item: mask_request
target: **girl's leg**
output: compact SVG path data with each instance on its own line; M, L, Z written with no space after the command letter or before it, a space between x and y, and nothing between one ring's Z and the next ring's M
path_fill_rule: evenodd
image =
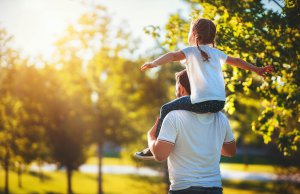
M156 137L158 137L161 127L163 120L168 113L174 110L186 110L191 111L197 113L209 113L209 112L213 113L221 111L224 107L225 103L224 101L219 101L215 100L202 102L200 103L192 104L190 98L190 96L186 96L179 98L172 101L162 106L160 112L160 116L156 132Z
M157 126L156 135L157 138L160 131L163 120L169 112L173 111L174 110L188 110L192 111L193 108L192 105L190 98L190 96L183 96L163 105L160 110L160 116L159 121Z

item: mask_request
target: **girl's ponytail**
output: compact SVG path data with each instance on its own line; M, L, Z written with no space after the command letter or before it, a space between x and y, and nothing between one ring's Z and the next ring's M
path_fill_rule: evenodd
M209 61L209 57L210 58L207 53L200 49L199 45L198 44L197 42L197 47L200 52L202 57L204 60L204 62Z

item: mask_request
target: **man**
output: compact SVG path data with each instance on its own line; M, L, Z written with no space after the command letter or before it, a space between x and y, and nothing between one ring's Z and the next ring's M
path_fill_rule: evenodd
M169 113L164 119L160 133L158 137L155 136L158 119L148 134L148 145L156 161L163 161L168 159L168 167L170 182L171 182L169 194L222 194L222 187L219 164L221 155L230 157L236 154L236 145L232 131L227 118L222 112L215 113L199 114L182 110L177 110ZM176 95L178 97L190 94L187 74L185 70L176 74Z

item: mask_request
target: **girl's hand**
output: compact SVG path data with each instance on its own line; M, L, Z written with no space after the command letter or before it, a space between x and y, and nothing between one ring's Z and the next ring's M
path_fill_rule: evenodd
M144 64L143 64L140 69L142 70L140 71L144 71L151 68L156 67L158 66L156 65L152 62L148 62Z
M254 71L256 72L256 73L261 76L265 78L267 74L268 73L272 73L274 71L274 67L270 65L270 66L256 68L258 69Z

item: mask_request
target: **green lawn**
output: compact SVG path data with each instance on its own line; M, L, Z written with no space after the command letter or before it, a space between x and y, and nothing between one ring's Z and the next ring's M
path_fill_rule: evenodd
M147 177L131 175L107 175L105 174L103 178L104 180L103 186L106 194L151 194L157 193L166 189L165 185L162 182L162 177ZM23 189L18 188L17 181L17 174L13 172L10 172L10 189L11 193L19 194L28 193L66 193L66 177L65 173L61 172L57 172L45 173L47 177L45 181L41 182L35 173L27 173L23 175ZM73 191L76 193L84 193L88 194L96 193L97 189L97 179L96 175L85 174L76 172L73 177L72 181L73 185ZM0 171L0 194L3 190L4 184L4 175L3 171Z
M267 165L253 164L247 165L247 166L243 164L229 163L221 163L220 166L221 169L230 170L238 171L251 172L257 172L272 173L276 173L276 169L278 169L279 168L273 165Z
M135 166L136 164L133 160L122 158L106 157L104 157L102 163L103 161L103 165L130 165ZM86 162L86 164L98 164L98 158L96 157L90 157Z
M300 193L300 184L296 185L296 184L280 182L269 182L249 181L244 181L234 180L236 181L223 180L224 194L295 194Z
M109 175L105 174L103 185L105 194L164 194L166 189L161 177L147 177L131 175ZM17 185L17 178L16 173L10 171L10 189L11 193L19 194L30 193L30 194L37 193L66 193L66 177L64 172L56 172L46 173L46 178L45 182L41 182L35 173L25 173L23 176L23 189L19 189ZM280 183L251 181L223 181L224 190L224 194L279 194L283 193L287 194L300 193L300 185L295 185ZM96 193L97 185L96 175L92 175L75 172L73 178L73 190L75 193L90 194ZM3 193L4 178L3 169L0 172L0 193Z
M162 182L162 177L148 177L133 175L120 175L104 174L103 181L103 185L105 194L164 194L167 187ZM11 193L21 194L26 193L66 193L66 176L64 172L57 172L45 173L47 179L41 183L36 173L25 173L22 178L23 182L23 188L19 190L17 183L17 176L15 172L10 172L10 189ZM235 180L233 181L223 180L224 194L268 194L279 193L291 194L299 192L300 194L300 185L294 185L286 183L265 182L251 181L241 181ZM94 175L75 172L72 180L73 186L73 191L76 193L84 193L88 194L96 193L97 189L97 176ZM243 164L239 164L221 163L221 169L244 171L245 172L262 172L275 173L277 168L272 165L248 165L247 167ZM114 158L103 158L103 165L137 165L135 162L128 159ZM0 168L0 194L3 192L4 182L4 174L3 169ZM93 157L88 160L86 164L97 164L97 158Z

